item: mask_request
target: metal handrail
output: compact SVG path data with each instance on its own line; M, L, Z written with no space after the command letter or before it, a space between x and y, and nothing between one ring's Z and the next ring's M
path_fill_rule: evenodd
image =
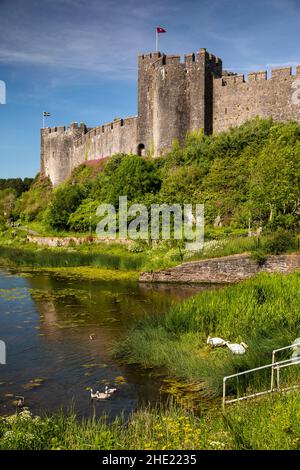
M280 369L286 367L293 365L300 365L300 358L291 358L284 360L275 362L275 356L276 352L291 348L300 345L300 341L299 343L294 344L281 348L272 351L272 363L266 365L251 369L227 376L223 377L223 390L222 405L224 410L226 404L234 403L235 402L245 400L251 398L256 397L276 391L285 391L300 387L300 383L294 386L286 387L284 389L280 389ZM271 368L271 389L259 392L229 400L226 400L226 383L228 379L248 374L260 370ZM276 384L278 386L274 390L274 373L275 369L277 371Z
M300 346L300 342L299 342L295 344L291 344L287 346L281 348L275 349L272 352L272 363L275 363L275 356L277 352L280 352L285 350L290 349L297 346ZM274 368L272 368L271 375L271 390L273 390L274 380Z

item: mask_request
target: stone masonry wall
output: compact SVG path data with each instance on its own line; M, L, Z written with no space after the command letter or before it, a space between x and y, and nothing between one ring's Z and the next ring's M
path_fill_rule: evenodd
M89 236L83 237L44 237L28 235L27 238L28 242L36 244L40 246L55 247L65 247L75 245L79 245L91 243L93 244L110 243L117 243L121 244L128 245L132 244L132 240L123 238L114 238L108 237L104 238L90 237Z
M67 129L63 126L52 128L47 128L41 129L41 175L50 177L51 181L54 186L57 186L68 178L71 172L73 158L72 151L73 142L87 131L85 124L77 125L77 123L72 123L70 127Z
M162 155L171 148L174 140L178 140L183 145L188 131L203 129L205 133L212 133L212 109L213 77L222 77L222 60L209 53L203 48L197 53L187 54L182 62L179 55L165 55L158 52L139 56L138 107L138 143L143 145L146 151L154 156Z
M124 153L128 154L133 153L137 153L137 117L130 117L132 118L121 119L117 119L112 122L92 129L75 141L71 150L72 155L71 170L75 167L87 160L94 160L104 158L112 155L116 153Z
M140 278L140 282L199 283L229 283L244 280L260 272L266 272L271 273L275 272L286 273L290 273L296 270L300 269L300 255L296 254L286 255L270 256L264 264L260 266L246 254L241 255L234 255L225 257L202 260L184 263L176 267L156 272L149 272L141 273Z
M248 74L248 81L245 80L243 75L235 75L214 79L213 98L213 132L217 133L242 124L244 122L257 116L264 118L271 117L276 121L282 122L291 120L300 121L300 108L299 101L300 91L299 82L295 81L300 79L300 68L298 65L297 70L297 75L291 75L291 67L272 70L272 76L268 80L266 71ZM293 95L296 99L295 104L292 100Z

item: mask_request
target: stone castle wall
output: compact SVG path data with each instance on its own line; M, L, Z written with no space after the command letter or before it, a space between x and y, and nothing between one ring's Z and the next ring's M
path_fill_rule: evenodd
M41 129L41 174L50 177L53 185L56 186L63 182L70 175L72 167L73 157L72 149L74 140L78 139L82 135L87 131L86 125L82 124L79 126L74 122L68 129L63 126L52 128L47 128Z
M133 153L137 153L137 116L125 119L117 119L110 123L92 129L86 133L81 135L78 139L74 141L71 151L72 155L71 170L75 167L87 160L94 160L103 158L118 153L124 153L128 154Z
M122 119L117 119L110 123L90 129L83 124L79 126L75 123L68 128L62 127L41 129L41 173L50 178L55 187L68 177L74 167L88 160L96 160L110 156L116 153L134 153L140 155L159 156L170 150L175 139L183 145L187 132L202 129L207 134L216 133L227 130L257 116L264 118L271 117L276 121L300 120L300 66L297 67L296 75L292 75L291 68L273 69L271 78L267 79L267 72L250 73L246 82L244 76L222 71L222 60L209 53L204 49L200 49L198 53L186 55L182 61L178 55L165 55L158 52L139 56L138 63L138 116Z
M295 85L300 84L300 66L297 67L296 75L292 75L291 71L291 67L272 70L271 74L271 78L267 78L267 71L248 74L248 79L246 82L243 75L235 75L214 79L213 90L213 131L217 133L242 124L244 122L257 116L264 118L271 116L275 121L279 121L300 120L300 106L297 102L299 93Z

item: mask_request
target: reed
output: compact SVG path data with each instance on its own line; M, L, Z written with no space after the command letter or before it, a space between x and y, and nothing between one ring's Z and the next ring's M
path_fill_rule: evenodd
M23 247L19 247L0 245L0 259L6 264L14 264L15 266L38 267L69 267L90 266L100 268L127 270L139 270L143 262L143 256L140 254L130 254L125 252L121 252L116 254L105 251L100 252L99 247L93 251L85 251L78 249L74 250L47 248L38 248L35 246Z

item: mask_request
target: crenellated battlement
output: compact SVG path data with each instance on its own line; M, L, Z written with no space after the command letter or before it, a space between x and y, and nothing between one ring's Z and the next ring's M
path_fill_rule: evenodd
M220 132L241 124L257 116L264 118L270 117L279 122L292 120L300 122L300 64L294 70L290 67L275 68L269 71L252 71L246 75L223 70L222 59L203 48L183 56L159 52L140 54L138 58L138 116L123 118L89 128L83 123L72 122L69 127L60 126L41 129L41 172L50 177L54 185L59 184L67 178L74 167L87 160L96 160L120 153L157 156L162 155L170 150L175 139L182 145L188 132L201 129L207 134Z
M256 72L252 72L248 73L248 81L251 82L263 81L267 80L267 71L260 71Z
M87 132L87 128L85 124L81 122L79 126L77 122L72 122L69 127L63 126L49 127L43 128L41 129L41 133L46 136L48 134L61 134L67 132L67 133L78 132L84 133Z
M294 79L299 78L300 74L300 65L298 65L295 70L296 74L292 74L293 70L291 66L282 68L275 68L270 70L269 75L267 71L249 72L246 80L244 74L233 74L215 78L215 84L218 86L232 86L243 83L247 84L251 84L254 82L263 82L268 81L273 82L278 80L280 81L290 79Z
M222 60L218 57L208 52L207 52L205 48L201 48L197 53L193 53L185 54L183 58L179 55L175 54L171 55L167 55L163 53L159 52L149 53L139 55L139 64L165 65L176 64L180 63L184 65L185 64L190 64L199 60L204 57L208 63L214 66L218 66L222 65Z
M292 67L286 67L284 68L280 68L272 69L271 71L271 75L272 79L277 78L281 78L279 79L292 76Z
M137 115L132 117L122 118L117 118L110 122L90 129L85 133L78 138L74 140L74 147L78 147L86 143L91 139L96 136L102 135L103 134L116 132L122 128L127 128L133 124L137 120Z

